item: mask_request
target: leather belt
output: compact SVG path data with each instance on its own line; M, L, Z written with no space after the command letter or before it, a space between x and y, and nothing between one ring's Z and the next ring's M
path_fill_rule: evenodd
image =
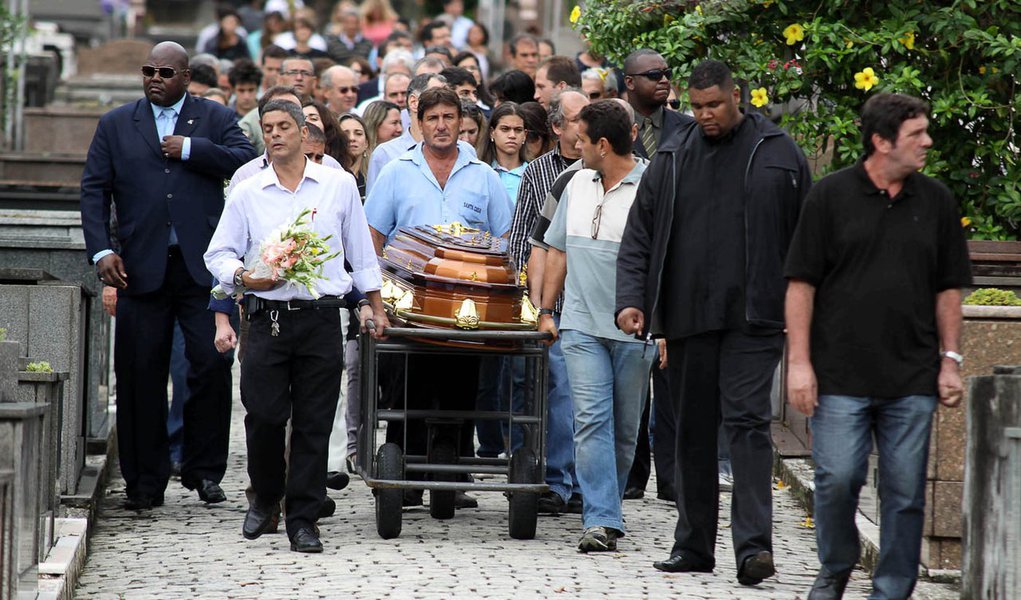
M342 298L335 296L324 296L316 300L292 300L284 301L264 299L252 296L254 299L255 309L253 313L265 310L297 311L302 310L333 309L346 307L346 301Z

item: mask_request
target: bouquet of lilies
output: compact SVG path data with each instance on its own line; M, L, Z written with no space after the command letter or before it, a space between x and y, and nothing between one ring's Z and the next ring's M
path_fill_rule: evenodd
M341 252L330 253L330 246L326 243L333 235L322 237L310 228L310 220L305 219L313 212L309 209L305 209L293 221L274 230L261 242L258 255L249 257L246 263L246 269L250 270L252 277L286 281L290 285L303 285L313 297L318 299L320 295L316 287L316 282L325 278L322 273L324 264L340 255ZM218 285L212 291L214 297L225 298L228 294ZM235 295L242 295L245 289L235 287Z

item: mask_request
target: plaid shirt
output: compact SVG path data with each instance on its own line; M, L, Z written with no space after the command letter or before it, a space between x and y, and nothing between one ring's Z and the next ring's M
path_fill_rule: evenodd
M558 143L554 149L530 162L525 171L520 185L508 243L510 257L519 270L524 268L530 255L531 247L528 240L549 191L558 176L575 161L562 156Z

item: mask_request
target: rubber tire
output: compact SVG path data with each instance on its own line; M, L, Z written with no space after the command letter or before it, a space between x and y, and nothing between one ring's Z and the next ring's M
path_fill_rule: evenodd
M376 525L378 535L384 539L391 539L400 536L402 526L403 490L399 488L376 488L375 493ZM386 480L404 480L403 458L402 451L396 443L385 443L379 448L376 458L376 478Z
M430 490L430 497L429 510L431 517L441 520L452 519L455 513L455 491L441 490ZM430 463L439 464L455 464L457 460L457 449L451 440L441 439L434 442L429 460ZM447 481L452 482L458 480L455 474L437 473L433 475L433 481Z
M510 492L508 526L510 538L523 540L534 539L536 534L539 494L534 492ZM508 479L510 483L524 483L533 484L542 482L539 471L539 466L532 449L520 448L511 456Z

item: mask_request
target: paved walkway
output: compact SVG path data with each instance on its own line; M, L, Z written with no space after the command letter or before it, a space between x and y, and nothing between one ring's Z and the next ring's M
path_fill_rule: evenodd
M243 540L240 529L247 506L243 491L247 482L241 405L236 400L231 435L231 462L223 486L229 498L225 503L207 506L174 481L166 492L166 505L142 515L121 508L124 498L123 480L114 472L89 547L89 558L75 595L79 598L423 598L582 598L803 599L817 569L813 531L804 525L805 514L786 490L774 491L774 548L779 575L753 588L737 585L727 520L723 518L717 550L718 564L715 574L665 574L652 569L652 562L669 556L675 513L673 505L655 499L655 482L650 482L647 498L624 503L629 535L619 542L619 552L587 555L575 551L581 525L579 516L540 517L536 540L511 540L506 530L507 502L501 493L478 493L479 509L459 511L452 521L430 519L427 508L410 509L404 513L402 537L383 541L375 533L373 496L358 478L343 492L330 492L339 507L336 515L319 523L326 552L315 556L290 552L286 534L266 535L255 541ZM846 598L866 598L870 586L866 573L855 572ZM948 587L922 583L914 598L957 598ZM724 494L721 515L729 515L729 494Z

